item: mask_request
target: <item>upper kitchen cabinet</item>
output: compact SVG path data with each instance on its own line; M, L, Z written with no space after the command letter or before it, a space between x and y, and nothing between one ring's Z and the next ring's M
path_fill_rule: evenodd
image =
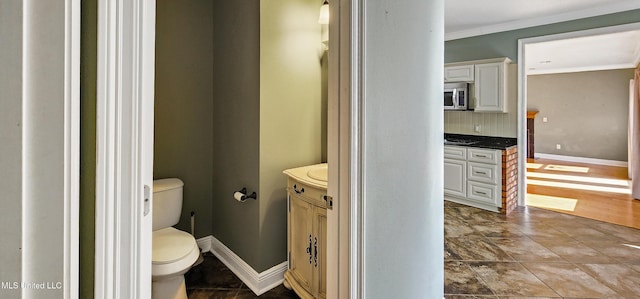
M507 113L507 95L508 85L507 81L508 77L508 65L511 61L507 58L503 58L496 62L478 63L475 64L474 96L475 104L475 112L498 112Z
M444 66L444 79L445 83L452 82L474 82L474 64L468 65Z

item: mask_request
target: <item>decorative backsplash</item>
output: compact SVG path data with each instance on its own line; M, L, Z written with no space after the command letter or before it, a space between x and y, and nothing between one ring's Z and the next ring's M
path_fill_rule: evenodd
M517 113L514 102L508 113L475 113L471 111L444 111L444 133L473 135L492 136L517 138ZM475 131L476 126L480 126L479 132Z

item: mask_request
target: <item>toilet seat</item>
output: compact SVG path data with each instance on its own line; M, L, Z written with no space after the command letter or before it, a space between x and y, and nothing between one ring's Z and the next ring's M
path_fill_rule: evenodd
M190 268L197 260L200 252L194 237L190 234L171 227L153 231L152 242L152 277L171 275L179 273Z

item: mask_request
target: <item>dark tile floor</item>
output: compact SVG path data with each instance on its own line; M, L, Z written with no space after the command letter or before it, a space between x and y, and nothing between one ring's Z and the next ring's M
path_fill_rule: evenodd
M640 298L640 230L601 222L531 207L519 209L507 217L499 214L445 201L445 283L444 287L445 297L450 299L469 298ZM251 290L211 253L207 253L203 263L193 268L186 276L189 299L210 298L258 298ZM294 293L281 285L259 297L260 298L298 298Z
M519 209L508 217L498 214L445 201L445 298L640 298L640 230L606 223L531 207Z
M227 299L263 298L274 299L298 298L294 292L286 289L282 284L258 297L228 268L216 257L211 252L203 253L204 257L204 261L190 270L185 276L187 292L189 299Z

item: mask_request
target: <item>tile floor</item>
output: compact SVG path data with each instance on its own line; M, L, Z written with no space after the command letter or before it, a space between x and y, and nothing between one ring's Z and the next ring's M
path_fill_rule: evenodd
M444 287L445 297L450 299L469 298L640 298L640 230L606 223L531 207L519 209L508 217L498 214L445 201L445 283ZM189 299L210 298L257 298L229 269L212 254L208 253L203 263L186 274ZM281 285L258 298L297 298L295 294Z
M445 201L445 298L640 298L640 230L532 207L520 208L509 217Z

